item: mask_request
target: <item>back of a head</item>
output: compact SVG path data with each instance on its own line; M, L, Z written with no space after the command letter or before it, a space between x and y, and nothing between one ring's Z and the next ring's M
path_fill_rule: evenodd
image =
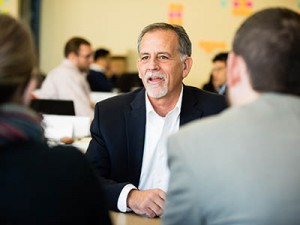
M274 92L287 93L296 95L300 95L300 15L294 11L284 8L269 8L256 13L245 21L238 30L234 39L233 48L234 53L241 56L245 61L248 68L253 89L259 92Z
M23 94L24 89L33 75L33 68L35 67L36 59L35 50L30 32L27 28L15 19L8 15L0 14L0 104L12 101L16 94L17 93Z

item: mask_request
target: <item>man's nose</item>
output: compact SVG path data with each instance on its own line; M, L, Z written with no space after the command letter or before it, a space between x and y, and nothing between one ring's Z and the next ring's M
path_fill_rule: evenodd
M152 57L154 58L150 58L148 64L148 69L153 70L155 70L159 68L159 63L157 59L158 58Z

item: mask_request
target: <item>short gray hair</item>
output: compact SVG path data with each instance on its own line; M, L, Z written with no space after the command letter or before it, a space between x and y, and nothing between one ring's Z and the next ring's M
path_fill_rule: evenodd
M140 54L140 47L141 41L144 35L149 32L157 30L171 30L175 32L177 34L178 38L178 42L179 44L178 49L181 55L184 56L191 56L192 52L192 45L188 35L185 30L182 26L169 24L165 23L154 23L145 27L141 32L138 38L137 49Z

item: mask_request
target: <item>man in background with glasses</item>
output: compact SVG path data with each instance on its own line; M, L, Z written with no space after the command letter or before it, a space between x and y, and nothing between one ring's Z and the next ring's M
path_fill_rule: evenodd
M50 71L42 85L41 89L37 93L37 98L56 99L69 100L73 100L75 108L75 114L78 116L88 116L92 118L93 114L93 108L92 104L90 100L90 89L88 84L86 80L86 75L93 60L93 53L91 45L88 41L82 38L78 37L73 37L66 43L64 51L65 58L62 63L51 71Z

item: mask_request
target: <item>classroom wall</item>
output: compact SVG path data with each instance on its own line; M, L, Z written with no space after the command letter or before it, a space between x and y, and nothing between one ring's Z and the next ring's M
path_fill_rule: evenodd
M41 12L40 47L40 66L43 72L47 73L63 59L63 49L66 42L72 36L82 36L89 40L92 44L94 48L103 47L110 49L113 55L123 55L128 57L128 70L131 72L136 71L136 62L137 58L136 43L139 32L147 25L154 22L171 22L183 25L190 37L193 46L192 51L192 55L194 62L193 67L189 75L185 80L185 83L191 85L199 87L208 80L211 68L211 60L215 54L221 51L230 50L234 33L241 23L247 16L256 11L267 7L276 6L283 6L296 10L300 12L300 0L188 0L176 1L154 0L108 0L43 0Z
M0 14L8 14L16 18L19 18L19 7L20 3L19 0L0 0Z

